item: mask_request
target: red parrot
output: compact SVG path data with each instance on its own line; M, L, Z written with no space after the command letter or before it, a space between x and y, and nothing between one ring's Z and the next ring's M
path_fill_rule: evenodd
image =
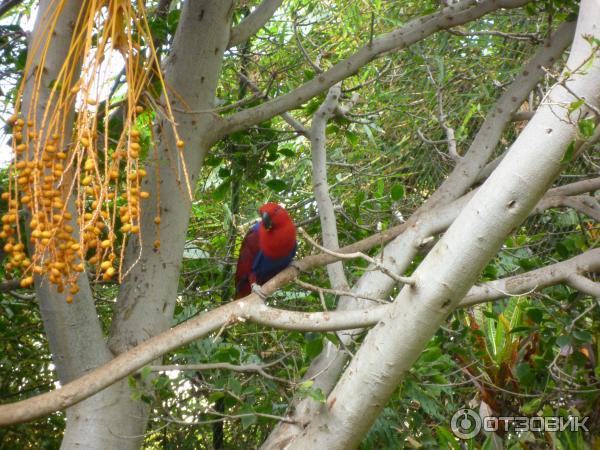
M262 285L290 264L296 252L296 226L285 209L276 203L269 203L265 204L258 209L262 220L253 225L247 233L241 245L235 277L236 289L236 298L241 298L251 294L253 284Z

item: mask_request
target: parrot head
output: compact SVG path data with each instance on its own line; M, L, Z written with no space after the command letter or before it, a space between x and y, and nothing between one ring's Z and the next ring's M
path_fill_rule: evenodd
M262 220L262 226L267 230L275 230L284 227L286 227L293 223L287 211L277 203L270 202L263 205L259 208L259 214Z

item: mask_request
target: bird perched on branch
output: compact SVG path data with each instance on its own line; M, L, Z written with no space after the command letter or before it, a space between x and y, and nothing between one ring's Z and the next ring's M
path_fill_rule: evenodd
M259 208L259 213L261 217L261 221L252 226L244 238L240 250L235 277L236 287L236 299L249 295L252 290L263 296L258 285L262 285L288 266L292 261L296 251L296 228L287 211L281 205L269 202Z

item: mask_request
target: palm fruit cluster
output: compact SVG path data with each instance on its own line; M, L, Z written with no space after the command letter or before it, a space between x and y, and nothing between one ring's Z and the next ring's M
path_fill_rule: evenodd
M34 274L44 275L60 292L68 291L67 301L71 302L78 291L77 278L86 268L85 261L96 269L98 278L109 281L117 275L123 259L115 253L128 235L140 233L140 215L141 201L150 197L149 193L141 189L141 181L148 174L140 164L140 132L132 127L105 161L99 161L96 145L97 134L86 130L79 132L72 145L61 145L60 135L54 134L40 143L32 122L15 116L7 122L12 126L13 146L16 157L10 167L9 190L0 195L8 204L7 212L2 216L2 229L0 237L4 242L3 249L7 257L6 270L21 277L20 287L30 287L34 282ZM31 244L28 252L25 246L24 232L28 232ZM117 243L117 226L123 241ZM160 223L160 217L155 217L155 223Z
M176 124L148 23L144 2L127 2L123 0L109 0L105 2L86 2L73 26L74 34L65 60L55 79L48 81L44 62L56 21L49 18L47 31L33 39L25 69L15 102L16 114L7 121L11 129L15 160L9 168L8 190L0 195L6 203L6 213L2 215L1 245L6 257L5 267L25 288L33 285L35 276L48 281L71 302L78 289L77 280L83 271L95 271L97 279L121 281L128 271L123 269L124 247L129 236L137 235L141 243L140 214L143 201L151 196L142 189L142 180L148 174L140 162L145 158L140 130L150 129L152 113L146 114L140 100L156 109L154 97L161 95L160 109L172 127L179 167L183 172L190 197L192 189L182 153L184 144L177 133ZM98 104L103 81L115 53L124 64L126 94L120 99L105 98ZM110 129L110 115L118 110L124 116L122 129L118 139L112 139L107 132L99 137L97 129ZM158 214L153 221L157 224L154 250L160 247L159 226L160 218ZM156 210L160 211L158 165L157 169Z

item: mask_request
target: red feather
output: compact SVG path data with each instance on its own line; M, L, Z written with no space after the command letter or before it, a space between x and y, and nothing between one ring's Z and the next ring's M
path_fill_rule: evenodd
M269 230L261 223L259 228L260 244L260 250L268 257L272 259L277 259L285 257L296 247L296 228L287 211L282 207L275 203L266 203L258 210L261 216L266 213L270 216L272 222L272 226Z
M236 298L240 298L250 294L252 283L263 284L289 265L295 254L296 246L296 229L294 223L285 209L276 203L267 203L258 210L264 220L256 224L248 231L241 245L235 277L236 287Z
M251 290L251 281L249 278L252 272L252 267L254 260L260 249L259 244L259 234L257 229L253 226L247 233L240 248L240 252L237 263L237 267L235 277L236 294L235 298L241 298L250 294Z

